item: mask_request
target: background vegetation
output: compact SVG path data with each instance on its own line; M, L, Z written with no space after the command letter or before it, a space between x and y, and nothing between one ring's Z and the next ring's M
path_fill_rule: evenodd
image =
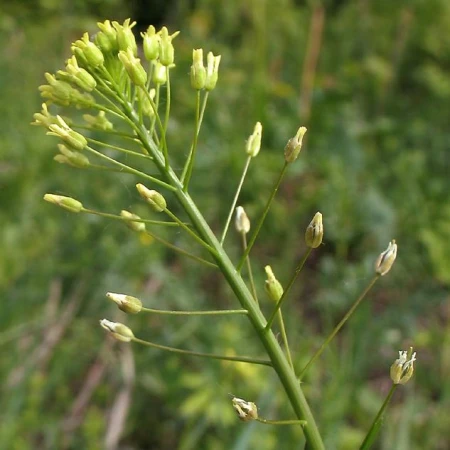
M282 161L281 150L300 124L309 127L307 143L281 190L252 256L258 284L262 291L264 264L272 264L280 281L286 282L303 249L303 230L317 209L324 214L325 244L314 255L294 291L287 326L301 367L371 277L374 259L392 237L397 239L400 254L394 268L375 288L350 323L305 379L305 389L315 411L329 450L357 449L389 386L388 369L400 349L413 345L419 354L414 381L397 393L377 448L389 450L448 449L450 421L450 226L450 155L450 3L446 0L391 1L347 0L321 2L293 0L131 2L83 0L71 1L42 0L34 2L3 2L0 8L0 116L0 285L2 304L0 318L0 449L214 449L290 449L300 430L238 423L230 404L228 393L256 401L266 417L290 418L280 387L267 369L184 358L136 346L119 345L107 339L97 323L103 317L127 322L137 334L157 342L198 350L259 354L245 319L185 319L138 316L129 321L104 299L105 291L122 292L142 298L151 307L192 309L236 306L219 275L170 253L155 242L142 242L125 227L97 218L75 216L43 203L44 192L55 192L81 199L86 206L111 212L141 206L131 177L89 174L54 163L55 142L28 124L41 103L36 87L44 82L43 72L58 70L69 55L70 43L87 30L94 32L96 20L134 18L140 32L150 24L183 31L176 41L178 53L170 143L181 163L192 137L194 96L188 78L192 47L222 55L219 83L212 95L202 132L195 177L191 183L195 197L217 230L221 229L244 162L244 143L258 119L264 124L263 149L252 167L241 200L251 218L258 216ZM231 253L239 251L238 240L231 233L227 240ZM169 232L167 238L179 243L181 236Z

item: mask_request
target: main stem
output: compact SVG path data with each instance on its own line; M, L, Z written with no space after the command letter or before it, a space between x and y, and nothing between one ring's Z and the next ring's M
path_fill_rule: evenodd
M183 191L183 185L171 168L166 169L164 157L150 137L147 130L142 127L137 127L137 132L143 144L154 158L155 163L166 181L175 188L174 194L189 217L193 225L202 239L212 247L212 255L243 308L247 310L249 318L264 347L283 386L298 419L306 420L307 424L303 428L310 450L325 450L316 422L293 370L290 366L273 332L265 332L266 319L255 302L251 293L216 237L188 193ZM131 109L125 108L133 121L137 114Z

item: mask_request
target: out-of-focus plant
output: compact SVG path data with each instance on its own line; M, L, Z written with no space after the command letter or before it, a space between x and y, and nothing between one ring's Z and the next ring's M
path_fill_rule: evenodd
M283 157L280 151L280 170L252 232L250 219L242 206L236 207L249 166L260 151L263 128L261 122L257 123L245 146L247 158L222 230L216 234L191 196L190 184L193 179L200 132L209 98L217 83L221 57L209 52L205 62L202 48L194 50L189 80L195 93L194 125L193 136L182 167L173 164L174 157L179 160L179 152L171 146L168 131L174 97L171 79L175 64L174 40L179 32L170 34L166 26L158 31L151 25L142 35L144 64L138 56L138 46L132 31L134 23L127 19L123 24L107 21L98 24L100 30L92 40L87 32L71 45L72 57L67 60L65 69L46 75L47 83L39 88L45 101L40 112L34 115L34 124L43 127L59 141L56 161L79 170L124 173L138 182L135 188L150 211L164 219L145 218L120 206L117 213L99 211L74 198L55 194L46 194L43 199L72 213L103 217L122 222L143 239L150 238L159 242L178 254L221 274L233 293L240 308L192 311L166 310L145 307L145 302L131 294L109 292L106 296L127 314L181 315L190 318L197 316L230 321L240 316L246 317L256 339L260 341L266 353L262 356L241 356L238 348L228 353L211 353L161 344L138 337L128 325L105 319L100 321L101 326L116 339L124 343L135 342L145 346L177 354L268 367L276 374L283 387L294 414L293 418L263 419L255 402L232 396L231 403L239 418L245 422L256 421L266 424L300 426L309 449L324 449L324 443L314 415L304 394L301 382L306 373L345 324L376 282L389 272L397 256L397 244L393 239L375 263L374 276L319 348L302 367L296 367L289 342L289 330L284 321L283 308L289 299L289 293L312 251L320 248L324 234L323 216L317 212L305 232L306 251L297 263L285 287L279 282L270 266L266 266L265 288L269 303L258 295L259 287L254 279L250 255L286 172L297 159L301 151L306 128L302 126L286 143ZM406 383L413 374L415 357L411 351L402 353L391 369L391 377L394 384L363 442L361 449L369 449L379 430L386 407L397 385ZM234 226L242 241L242 255L235 261L224 245L235 213ZM175 229L177 233L184 233L201 252L188 250L162 237L159 232L162 228ZM88 114L67 117L51 112L52 105L66 108L65 115L70 108L88 110ZM277 337L277 328L280 333L280 342Z

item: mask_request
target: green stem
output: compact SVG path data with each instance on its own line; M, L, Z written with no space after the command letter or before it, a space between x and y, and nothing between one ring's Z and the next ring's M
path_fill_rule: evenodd
M195 130L194 135L193 142L191 146L190 151L181 175L181 181L184 185L184 191L187 192L189 183L193 170L194 162L197 149L198 138L204 114L206 107L209 92L207 91L204 96L202 106L200 112L200 91L197 91L196 111L195 116Z
M253 273L250 260L250 259L249 255L246 260L247 264L247 269L250 282L251 289L253 294L253 296L257 304L259 303L256 287L254 281ZM242 238L242 243L244 252L247 247L246 233L242 232L241 234Z
M379 279L380 275L376 275L370 282L342 319L325 340L321 346L298 375L298 379L301 381L308 369L321 354L347 321L356 309L360 303L376 282Z
M88 146L86 146L86 150L96 155L97 156L110 162L113 164L123 168L129 173L134 174L151 181L169 190L174 191L175 189L170 185L158 179L138 170L128 166L118 161L103 154Z
M166 171L169 166L169 162L168 149L166 141L166 134L170 115L171 99L171 93L170 72L169 67L166 67L166 75L167 79L166 86L166 106L162 138L164 145L165 165Z
M232 219L233 213L234 213L238 198L249 167L252 157L248 155L238 186L229 212L223 232L220 241L221 245L223 245L228 229Z
M174 222L157 221L153 220L138 218L140 219L129 218L114 214L106 213L98 211L85 208L82 208L80 212L92 214L116 220L120 220L126 222L140 222L153 225L157 225L173 227L174 226L178 227L179 225L178 223Z
M280 309L277 314L278 316L282 340L284 345L287 358L290 365L293 370L294 370L294 366L291 354L286 331L282 313Z
M372 424L370 429L361 445L360 450L367 450L371 448L380 430L384 420L384 414L391 399L395 391L399 384L393 384L385 400Z
M143 154L128 150L121 147L109 144L88 137L86 138L88 142L103 146L104 147L110 148L124 153L134 156L147 159L152 159L152 157L146 154Z
M177 223L192 237L202 246L208 250L209 252L213 253L213 248L209 245L200 237L179 219L176 215L172 213L169 209L165 208L164 211L170 217Z
M260 418L256 418L255 420L263 424L274 425L299 425L304 426L308 423L307 422L303 420L272 420Z
M142 307L142 311L157 314L169 315L188 316L217 315L236 315L238 314L243 315L247 315L248 311L243 309L233 310L222 310L200 311L184 311L162 310L146 308Z
M302 269L304 265L312 250L312 248L309 248L296 268L292 277L282 295L280 299L277 303L268 321L266 326L266 330L270 329L272 325L277 313L280 309L286 298L290 290Z
M240 303L242 308L248 310L248 317L267 353L296 415L301 420L306 420L304 431L310 450L324 450L325 448L314 418L299 382L275 336L272 332L264 332L266 320L245 283L197 207L189 195L183 188L183 184L171 168L166 170L163 157L145 128L141 127L137 132L139 138L144 146L155 159L154 161L161 173L176 190L175 195L202 239L211 246L213 250L211 254ZM131 121L135 118L135 112L128 108L127 112ZM285 167L282 172L284 175Z
M241 270L244 263L254 244L263 224L269 210L272 202L277 192L286 171L288 166L286 161L283 167L266 205L262 215L260 219L254 232L253 233L248 246L246 250L242 256L236 268L238 272Z
M213 268L217 268L217 265L206 260L202 258L192 254L172 244L168 241L154 234L147 230L146 229L146 233L157 241L161 243L176 252L184 256L196 261Z
M231 356L222 355L211 353L196 352L158 344L151 342L147 341L134 337L131 341L139 343L146 346L155 348L175 353L201 357L212 359L225 360L260 365L271 366L271 362L267 360L249 357Z

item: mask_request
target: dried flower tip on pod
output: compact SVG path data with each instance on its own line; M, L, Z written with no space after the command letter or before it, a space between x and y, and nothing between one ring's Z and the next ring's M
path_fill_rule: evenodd
M99 324L106 330L111 333L112 336L116 339L123 342L129 342L135 337L131 329L123 324L110 321L106 319L102 319Z
M265 270L267 277L265 284L265 288L269 298L275 302L278 302L281 298L284 292L284 290L280 282L276 278L274 274L270 265L265 266Z
M258 418L258 413L256 404L252 402L248 402L242 399L233 396L232 401L232 405L236 412L240 420L245 421L245 422L254 420Z
M194 89L198 90L202 90L205 86L206 78L206 69L203 62L203 49L193 49L193 63L191 67L190 73L191 85Z
M153 210L157 212L161 212L165 210L167 206L166 200L164 198L160 193L154 190L149 189L142 184L138 183L136 186L137 189L142 198L143 198L152 206Z
M217 83L218 79L218 71L221 58L221 55L215 56L210 51L207 56L207 62L206 77L205 88L208 92L214 89Z
M235 227L238 232L241 233L247 234L250 230L250 221L243 207L239 205L236 209Z
M323 228L322 214L319 212L317 212L308 226L305 233L305 241L307 246L311 248L317 248L322 243L324 231Z
M50 203L54 204L63 208L71 212L78 213L83 209L82 203L70 197L63 196L52 194L44 194L44 200Z
M126 313L135 314L139 313L142 309L142 302L138 298L127 295L107 292L106 297L116 303L119 309Z
M392 240L389 244L386 250L380 254L376 262L375 267L376 273L382 276L389 272L396 258L397 254L397 245L395 240Z
M257 122L254 128L253 134L251 135L250 136L246 144L246 152L248 155L252 157L256 157L260 151L262 134L262 126L260 122Z
M126 219L125 224L132 230L138 232L142 232L146 231L146 227L145 223L134 220L140 220L141 218L137 215L125 210L120 211L120 216Z
M409 381L412 376L414 372L414 363L416 360L416 352L413 352L413 348L410 347L409 351L399 351L399 357L392 365L390 369L390 376L394 384L404 384Z
M302 141L305 134L307 130L305 127L300 127L295 137L289 139L284 151L285 159L286 163L291 163L296 160L301 150L302 146Z

